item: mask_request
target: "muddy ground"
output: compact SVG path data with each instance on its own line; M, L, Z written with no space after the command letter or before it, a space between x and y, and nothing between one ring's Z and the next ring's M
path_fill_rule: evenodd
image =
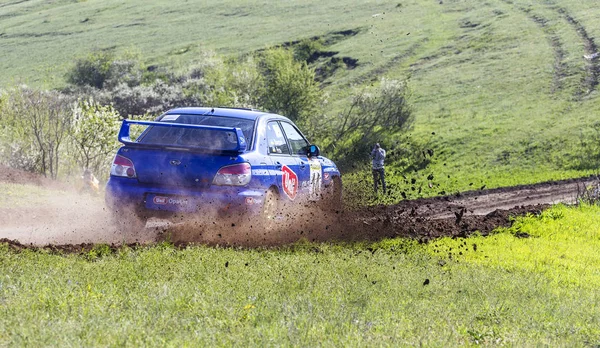
M111 222L110 214L104 207L102 198L77 193L72 187L8 168L0 168L0 181L23 184L32 184L47 187L51 194L41 200L37 197L35 206L0 206L0 241L7 242L14 248L43 247L51 249L76 251L87 250L100 242L113 245L154 243L163 239L182 245L192 242L214 245L267 246L286 244L302 239L313 241L371 241L400 236L426 241L443 236L457 236L464 237L476 232L486 235L499 226L510 226L515 216L539 213L550 205L562 202L568 204L573 204L584 187L595 181L592 177L496 189L472 191L448 196L404 201L396 205L367 207L350 211L323 211L313 204L296 205L284 213L274 228L268 231L257 225L255 221L234 216L229 219L220 219L211 214L205 214L201 217L172 222L154 219L148 222L145 229L134 231L118 232Z

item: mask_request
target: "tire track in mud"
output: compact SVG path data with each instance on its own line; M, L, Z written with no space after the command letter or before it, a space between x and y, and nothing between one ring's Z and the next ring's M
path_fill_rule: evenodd
M12 2L1 4L0 3L0 8L11 6L27 2L29 0L20 0Z
M548 19L538 14L536 14L529 8L518 6L511 0L500 0L504 3L512 6L529 18L532 21L542 30L546 39L553 51L554 58L552 83L550 87L551 93L555 93L559 91L564 87L562 79L565 77L567 70L567 65L565 61L566 53L564 46L555 30L548 25L549 21Z
M531 13L528 9L523 8L522 10L527 13L529 18L537 24L541 28L545 35L547 40L552 48L554 53L553 76L551 89L551 93L555 93L563 88L562 79L565 77L567 69L567 65L565 61L565 56L566 56L564 48L560 38L554 30L548 26L548 19L536 14Z
M367 81L376 81L379 77L383 75L401 62L416 54L417 50L421 47L429 40L425 38L418 42L413 44L400 54L395 56L386 63L355 78L351 80L348 84L350 85L361 84Z
M576 92L574 93L574 97L578 99L595 91L599 83L600 75L600 55L598 55L598 46L584 25L578 20L564 7L560 7L553 3L547 5L547 8L556 12L559 17L566 21L569 25L578 35L584 46L584 57L587 61L584 75L581 80L580 85ZM548 24L549 20L538 14L534 14L532 9L517 5L513 0L499 0L502 2L512 6L524 14L541 28L554 51L555 60L554 65L554 73L552 91L554 92L563 88L561 80L566 74L568 67L565 61L566 52L561 41L559 36L554 29L550 28Z
M588 32L585 26L573 16L570 13L566 8L557 6L557 5L553 3L548 6L548 8L554 11L562 18L566 21L577 34L584 45L584 56L587 60L585 74L581 81L581 85L579 89L575 94L575 97L580 98L585 95L592 93L597 87L599 83L600 73L600 63L598 53L598 46L595 41L595 40ZM518 7L518 9L527 13L531 13L530 9L522 7ZM509 4L514 5L513 0L500 0L503 2ZM535 21L537 19L531 18Z
M588 32L584 25L570 14L567 9L560 7L555 7L555 11L563 17L572 27L577 33L584 45L586 56L591 57L587 59L586 70L586 75L582 82L579 93L579 96L587 95L594 91L598 85L599 81L598 81L600 74L600 64L598 55L598 47L594 39Z

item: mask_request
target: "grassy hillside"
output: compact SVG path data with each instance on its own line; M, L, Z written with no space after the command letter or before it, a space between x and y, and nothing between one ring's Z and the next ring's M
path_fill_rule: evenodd
M595 172L600 154L599 133L594 126L600 106L597 102L600 61L583 58L596 52L600 40L599 11L591 1L557 0L540 3L522 0L459 1L455 0L363 1L359 5L349 1L288 1L284 2L190 1L53 1L8 1L0 4L0 44L3 54L0 64L0 84L6 86L21 82L44 87L56 87L64 84L63 74L75 58L97 49L140 52L148 64L160 63L178 67L187 65L208 48L232 56L307 37L322 36L332 39L326 50L337 52L336 56L357 59L357 65L339 70L324 83L324 91L330 95L328 114L333 116L347 105L346 97L356 88L367 86L382 78L409 79L417 121L412 136L436 151L430 166L415 176L425 195L485 186L492 187L585 175ZM430 188L425 177L432 173L434 186ZM400 176L389 179L404 188Z

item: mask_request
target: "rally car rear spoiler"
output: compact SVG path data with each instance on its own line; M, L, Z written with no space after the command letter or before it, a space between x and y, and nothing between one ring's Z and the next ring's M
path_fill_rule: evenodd
M118 140L123 144L134 147L145 147L154 148L158 147L165 148L165 147L178 149L195 150L215 152L228 152L241 153L247 150L247 143L245 138L241 129L236 127L226 127L186 124L163 122L129 120L125 119L122 123L118 136ZM192 129L204 130L212 132L216 135L222 132L222 139L227 139L227 147L200 146L185 144L178 144L150 143L138 141L144 137L142 135L135 140L130 139L130 124L135 124L148 126L185 128ZM143 132L148 132L148 128Z

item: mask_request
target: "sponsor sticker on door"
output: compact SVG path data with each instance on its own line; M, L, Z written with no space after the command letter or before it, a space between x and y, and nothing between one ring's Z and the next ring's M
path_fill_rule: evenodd
M282 165L282 187L284 192L289 198L293 200L296 196L298 191L298 178L296 173L292 169L285 165Z

